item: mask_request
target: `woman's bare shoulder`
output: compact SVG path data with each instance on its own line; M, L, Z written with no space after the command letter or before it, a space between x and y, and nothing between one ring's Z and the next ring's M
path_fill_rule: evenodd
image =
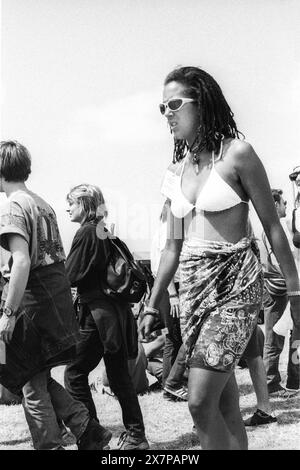
M227 151L227 153L233 156L237 156L248 155L255 151L254 150L251 144L245 140L243 140L235 138L236 139L229 139L225 141L224 146Z
M250 143L244 140L236 139L232 139L226 143L226 156L228 160L228 163L230 163L236 168L241 166L251 166L260 163L260 160L253 147Z

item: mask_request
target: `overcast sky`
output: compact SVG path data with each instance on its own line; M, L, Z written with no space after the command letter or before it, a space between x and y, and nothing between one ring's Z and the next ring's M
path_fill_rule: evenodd
M287 177L294 166L299 165L300 55L299 37L300 11L299 0L2 0L1 37L1 76L2 92L1 137L18 139L30 149L33 159L33 172L30 182L31 188L46 198L56 210L67 251L77 226L70 223L65 212L65 196L72 185L87 182L99 185L104 192L110 211L110 220L117 223L118 232L135 251L148 251L162 201L159 190L163 174L172 157L172 139L158 109L162 94L162 83L168 72L178 65L198 65L213 75L220 85L234 113L239 128L256 150L266 167L272 187L283 187L288 200L292 202L292 187Z

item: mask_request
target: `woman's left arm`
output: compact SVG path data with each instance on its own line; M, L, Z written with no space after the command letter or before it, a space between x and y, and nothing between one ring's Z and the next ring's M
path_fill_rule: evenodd
M240 142L239 147L234 157L234 166L243 188L249 197L256 211L263 226L266 235L271 245L282 272L285 278L288 292L294 292L300 290L299 278L294 259L286 236L279 220L271 190L264 166L250 144L244 142ZM295 327L300 328L300 296L296 295L289 298L291 305L291 311L293 320Z

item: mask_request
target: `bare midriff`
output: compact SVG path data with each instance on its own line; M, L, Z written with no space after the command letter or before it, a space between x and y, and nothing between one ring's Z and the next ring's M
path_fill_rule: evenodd
M249 235L248 218L249 209L247 204L242 203L220 212L216 212L196 211L196 208L186 216L184 220L184 237L185 241L198 239L210 241L219 241L232 243L236 243L241 239Z

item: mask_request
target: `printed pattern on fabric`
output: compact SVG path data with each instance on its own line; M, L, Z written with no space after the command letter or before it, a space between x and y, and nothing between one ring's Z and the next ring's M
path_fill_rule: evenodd
M60 237L58 226L55 215L51 212L37 206L38 211L39 213L37 217L37 241L39 248L38 255L38 259L41 264L50 264L54 262L58 262L64 260L64 252Z
M1 227L13 226L18 228L24 235L27 233L27 229L26 222L23 216L17 214L11 213L7 214L5 214L1 216Z
M0 240L1 248L0 267L2 274L9 279L11 264L11 256L6 235L11 234L18 234L24 237L28 244L31 263L31 270L42 266L46 266L55 263L65 261L65 255L60 235L55 213L51 206L36 194L29 191L19 191L9 197L7 202L0 206Z
M220 242L212 242L201 240L184 242L180 258L180 303L182 335L186 350L188 364L192 366L216 369L222 371L228 371L232 370L244 351L257 322L257 318L261 307L263 291L263 277L261 264L256 254L255 242L248 238L244 238L235 244Z

